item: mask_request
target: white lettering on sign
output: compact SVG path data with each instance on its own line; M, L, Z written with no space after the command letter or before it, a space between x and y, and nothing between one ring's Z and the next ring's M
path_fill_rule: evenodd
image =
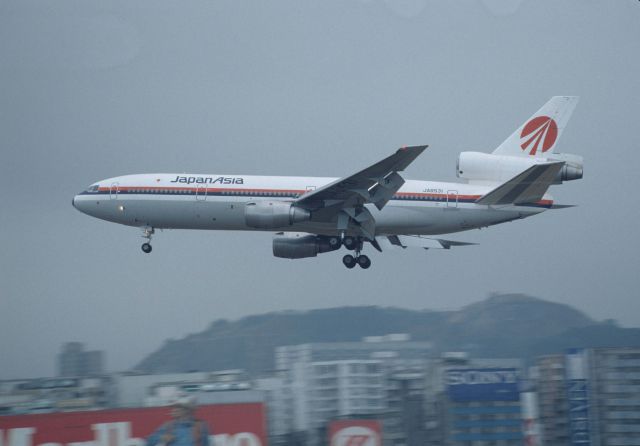
M514 370L500 370L494 371L472 370L461 370L456 371L448 371L446 377L447 386L464 385L500 384L515 384L518 380L518 373Z
M379 435L373 430L363 426L352 426L341 429L335 433L331 439L331 446L381 446Z
M35 428L19 428L15 429L10 429L6 434L6 440L5 437L5 432L2 430L0 430L0 446L31 446L32 442L32 436L35 432Z
M66 444L55 443L49 442L43 443L37 446L146 446L145 439L131 437L131 422L117 422L115 423L98 423L91 426L94 433L94 440L79 442L71 442ZM241 432L234 434L218 434L209 436L210 444L214 446L263 446L259 437L253 433L249 432ZM33 435L37 432L35 428L29 427L27 428L17 428L6 431L0 430L0 446L33 446Z
M247 432L243 432L234 435L222 434L217 435L213 435L213 440L212 442L213 446L261 446L261 441L255 434Z

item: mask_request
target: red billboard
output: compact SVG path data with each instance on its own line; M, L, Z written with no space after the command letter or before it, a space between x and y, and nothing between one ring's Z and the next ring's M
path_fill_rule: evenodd
M382 431L380 422L376 420L356 419L346 419L344 420L338 420L330 422L329 427L329 446L382 446Z
M170 419L170 407L165 407L144 408L38 414L7 416L0 416L0 446L145 446L145 438ZM202 405L196 409L196 418L206 422L210 432L210 446L267 446L267 440L264 405L259 403Z

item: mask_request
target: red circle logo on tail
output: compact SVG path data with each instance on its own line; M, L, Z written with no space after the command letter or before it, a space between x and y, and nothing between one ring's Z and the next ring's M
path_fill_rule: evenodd
M547 116L538 116L526 123L521 134L521 147L523 151L529 150L529 155L535 155L539 149L543 152L545 152L551 148L557 139L558 131L556 122L551 118Z

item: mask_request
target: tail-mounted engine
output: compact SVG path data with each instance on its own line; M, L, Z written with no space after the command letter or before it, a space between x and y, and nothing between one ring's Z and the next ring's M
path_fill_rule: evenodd
M282 233L276 235L273 241L273 253L275 257L294 259L314 257L318 254L333 251L339 249L341 245L340 237L292 233Z
M472 181L502 182L509 180L533 165L553 161L565 161L564 165L557 175L554 184L560 184L565 181L581 179L583 175L583 158L577 155L557 153L551 153L547 158L516 156L510 156L490 154L478 152L462 152L458 157L456 176Z
M259 201L247 203L245 207L245 222L250 227L260 229L274 229L287 227L299 222L310 220L311 214L309 210L295 206L291 203L278 201Z

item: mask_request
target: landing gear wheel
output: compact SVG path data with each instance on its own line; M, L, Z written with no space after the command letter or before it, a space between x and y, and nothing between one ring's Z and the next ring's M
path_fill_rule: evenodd
M357 247L357 241L354 237L348 236L344 237L343 244L347 250L355 250Z
M366 269L367 269L371 266L371 262L367 255L361 255L357 258L357 262L361 268Z
M331 237L328 239L329 245L330 245L332 249L336 250L340 248L341 244L341 239L338 237Z
M355 257L349 254L348 254L343 257L343 264L349 269L351 269L355 267L357 262L356 261Z
M152 251L152 247L149 243L145 243L143 244L142 244L141 248L143 252L148 254L149 253Z

